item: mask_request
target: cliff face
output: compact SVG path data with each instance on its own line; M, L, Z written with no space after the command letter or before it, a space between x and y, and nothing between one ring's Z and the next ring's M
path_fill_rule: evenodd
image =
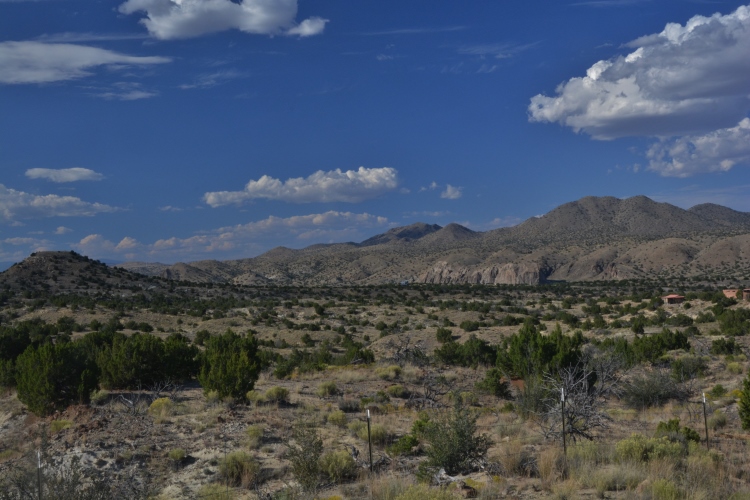
M548 274L547 270L541 268L538 264L514 263L499 264L480 267L455 267L444 261L440 261L428 269L416 281L420 283L447 284L461 284L465 283L476 284L527 284L532 285L544 282Z

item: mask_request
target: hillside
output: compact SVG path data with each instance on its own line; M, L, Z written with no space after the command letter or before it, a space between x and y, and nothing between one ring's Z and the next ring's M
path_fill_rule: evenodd
M298 250L279 247L257 257L231 261L202 261L165 266L157 264L127 263L118 267L149 275L184 281L246 284L265 283L322 285L345 284L375 284L404 281L430 283L536 284L549 280L582 280L623 279L678 274L693 276L715 271L743 278L750 275L750 267L744 261L750 257L750 214L711 204L698 205L687 210L665 203L656 202L644 196L630 198L588 197L561 205L543 216L531 218L515 227L476 232L455 223L443 227L421 223L391 229L361 242L313 246Z

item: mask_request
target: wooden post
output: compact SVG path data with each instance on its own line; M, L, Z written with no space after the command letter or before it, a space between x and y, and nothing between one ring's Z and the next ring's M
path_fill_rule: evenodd
M369 453L370 471L372 474L373 470L372 446L371 436L370 415L370 411L371 410L367 409L367 425L368 435Z
M709 438L707 421L706 404L706 400L705 393L703 393L703 406L704 422L706 439L706 443L707 449L711 450L710 449Z

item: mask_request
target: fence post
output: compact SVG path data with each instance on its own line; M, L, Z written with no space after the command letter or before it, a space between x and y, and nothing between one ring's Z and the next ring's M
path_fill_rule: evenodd
M38 499L42 500L43 496L42 489L41 464L41 452L39 449L37 452L37 458L38 460L37 465Z
M367 425L368 435L369 453L370 471L372 474L373 470L372 446L371 436L370 415L370 411L371 410L367 409Z

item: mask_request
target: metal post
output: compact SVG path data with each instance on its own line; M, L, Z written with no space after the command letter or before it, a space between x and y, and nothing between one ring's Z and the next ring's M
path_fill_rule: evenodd
M566 446L565 427L565 397L564 388L561 388L561 397L562 413L561 411L562 417L562 435L564 455L565 457L567 454Z
M370 411L368 408L367 410L367 425L368 435L369 453L370 471L372 474L373 470L372 446L371 435L370 415Z
M705 393L703 393L703 406L704 422L706 438L706 443L707 449L710 449L709 438L707 420L706 404L706 400Z
M37 451L38 465L37 469L38 491L38 500L42 500L42 488L41 465L41 454L40 450Z

